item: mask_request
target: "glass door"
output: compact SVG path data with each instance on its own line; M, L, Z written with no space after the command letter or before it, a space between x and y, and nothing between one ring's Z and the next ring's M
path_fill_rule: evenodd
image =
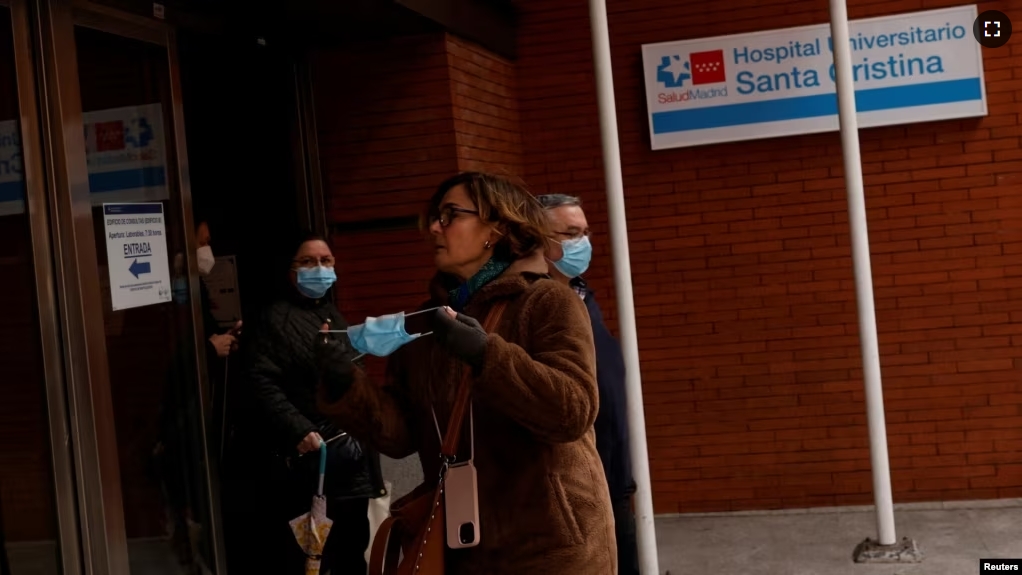
M130 562L132 573L205 573L213 566L209 497L203 435L203 402L199 392L194 331L189 300L173 299L172 277L187 276L188 224L182 214L176 163L168 50L163 46L80 25L75 32L85 145L97 259L96 276L101 285L107 357Z
M91 540L86 550L94 572L107 574L200 575L223 572L212 473L207 461L205 349L195 254L196 240L192 219L173 31L158 20L129 16L87 2L40 0L43 43L56 55L48 74L55 90L50 105L62 146L53 153L58 166L56 198L63 234L64 268L78 292L69 295L68 315L72 316L72 394L84 433L78 462L82 469L83 530Z
M58 573L55 489L48 453L48 415L46 410L43 363L35 285L33 256L25 191L20 114L10 8L0 6L0 279L0 296L4 309L0 316L0 412L0 563L0 573Z

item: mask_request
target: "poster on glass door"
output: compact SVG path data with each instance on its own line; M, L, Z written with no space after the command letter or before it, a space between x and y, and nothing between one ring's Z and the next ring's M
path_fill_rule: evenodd
M161 202L146 203L114 203L102 204L112 311L116 311L172 301L172 286L170 277L163 206Z
M94 111L83 114L89 184L93 207L112 202L148 202L168 199L165 135L161 103ZM0 122L0 216L24 213L25 195L20 131L17 120Z
M93 206L97 206L112 202L150 202L168 199L165 137L161 103L96 111L83 114L89 184Z

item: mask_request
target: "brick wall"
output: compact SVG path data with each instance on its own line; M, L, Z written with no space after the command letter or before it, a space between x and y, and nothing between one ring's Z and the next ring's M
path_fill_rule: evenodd
M319 53L313 59L318 128L330 224L364 223L386 218L417 215L437 185L460 170L483 170L512 175L521 174L521 154L513 64L466 41L443 34L431 34ZM332 241L340 269L339 307L350 322L361 322L366 316L414 309L426 298L428 281L435 272L429 245L415 225L347 232L342 226L334 232ZM380 377L384 362L373 358L366 359L371 373Z
M450 82L447 37L443 34L429 34L366 44L315 54L312 63L319 141L329 224L346 224L417 215L437 184L459 168ZM415 308L423 299L432 270L432 255L416 225L389 229L355 231L333 230L332 239L339 272L338 306L350 323L362 322L365 317ZM381 376L384 362L370 357L366 359L372 375Z
M464 171L488 171L509 176L520 176L522 171L521 143L515 84L515 70L512 63L481 48L468 41L448 35L447 40L448 60L458 158L458 169Z
M346 49L317 53L312 60L312 68L320 144L330 222L355 222L415 214L437 183L457 170L446 37L442 33L393 39L383 42L357 45Z
M743 0L726 3L611 0L608 6L656 512L676 512L870 503L871 489L855 298L839 138L837 133L650 152L641 73L641 44L827 22L826 3L805 1ZM986 118L864 130L861 134L894 492L897 501L1008 497L1022 495L1022 199L1022 45L984 51L989 112ZM523 0L517 65L525 176L536 192L581 193L595 234L596 260L590 276L613 321L614 314L587 5L565 0ZM852 0L848 9L851 19L962 4L958 1L913 0L883 3ZM979 8L1011 12L1008 0L981 3Z

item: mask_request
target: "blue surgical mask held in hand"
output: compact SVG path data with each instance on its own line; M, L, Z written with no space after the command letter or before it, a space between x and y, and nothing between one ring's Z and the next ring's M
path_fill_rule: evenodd
M431 334L433 332L410 334L405 330L405 317L434 310L439 308L431 308L407 314L400 312L377 317L368 317L364 323L349 326L347 330L329 330L333 333L346 332L353 347L362 355L373 355L379 357L386 357L393 353L402 346L420 337Z
M336 275L333 267L320 266L309 268L300 268L296 270L297 278L297 288L301 294L309 298L316 299L323 297L329 289L336 281Z
M588 237L584 236L579 238L567 240L560 242L563 254L561 259L552 263L557 270L569 278L574 278L580 276L588 269L592 255L592 246Z

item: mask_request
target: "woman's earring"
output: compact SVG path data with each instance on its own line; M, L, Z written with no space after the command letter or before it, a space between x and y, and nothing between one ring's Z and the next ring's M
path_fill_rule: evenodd
M486 249L490 249L491 245L490 241L488 240L487 240L484 245L485 250Z

